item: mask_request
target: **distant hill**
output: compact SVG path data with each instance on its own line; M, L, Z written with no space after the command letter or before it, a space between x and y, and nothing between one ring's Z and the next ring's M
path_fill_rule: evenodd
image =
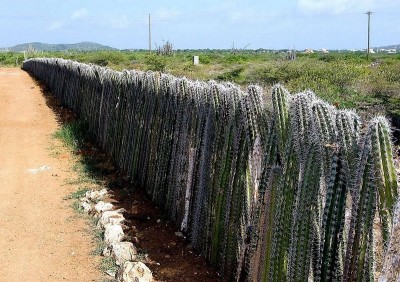
M398 44L396 45L383 46L377 48L379 49L393 49L400 50L400 44Z
M7 48L11 51L19 52L28 50L29 49L33 49L36 51L60 51L73 50L86 51L109 50L117 50L117 49L107 46L96 43L90 42L83 42L72 44L49 44L37 42L30 43L26 43L17 45L13 47Z

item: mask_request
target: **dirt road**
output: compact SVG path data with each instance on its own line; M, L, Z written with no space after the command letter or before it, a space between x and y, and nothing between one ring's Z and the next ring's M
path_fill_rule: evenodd
M72 192L70 187L63 185L65 178L69 176L69 164L65 160L51 156L49 148L53 141L51 135L58 127L54 113L47 106L40 89L28 74L18 69L0 68L0 281L95 281L100 277L100 273L96 270L95 258L90 255L93 245L83 220L79 219L63 198Z

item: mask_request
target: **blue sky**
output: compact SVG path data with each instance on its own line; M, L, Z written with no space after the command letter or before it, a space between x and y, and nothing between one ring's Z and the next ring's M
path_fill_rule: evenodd
M367 37L367 17L364 13L369 10L375 12L371 17L371 46L380 46L400 43L400 0L268 0L182 1L151 0L147 1L125 0L104 1L98 0L69 0L65 1L45 0L0 0L0 47L7 47L26 42L65 43L74 43L84 41L92 41L118 48L148 48L148 13L152 15L152 30L153 48L155 43L162 44L164 40L170 40L176 49L222 48L227 49L232 47L233 42L238 49L247 45L251 49L264 48L273 49L294 48L298 49L313 48L345 49L365 48Z

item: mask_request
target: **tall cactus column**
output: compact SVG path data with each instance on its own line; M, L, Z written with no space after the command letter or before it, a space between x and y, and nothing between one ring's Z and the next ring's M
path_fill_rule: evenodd
M389 239L393 220L394 205L398 197L397 179L392 156L392 146L390 142L390 128L386 119L382 117L378 117L371 120L368 125L367 131L363 139L361 149L354 189L359 191L355 200L355 204L357 208L356 213L353 217L350 231L346 257L346 263L344 277L347 281L374 281L375 270L374 261L374 242L375 238L374 221L376 209L378 211L380 218L382 236L385 247Z

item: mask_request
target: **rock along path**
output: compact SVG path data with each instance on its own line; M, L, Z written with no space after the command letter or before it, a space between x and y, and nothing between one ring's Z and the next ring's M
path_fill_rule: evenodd
M97 269L96 259L89 254L94 247L84 221L78 218L64 197L71 193L73 188L63 184L66 177L68 177L70 164L65 159L52 157L49 148L54 141L51 136L58 127L55 115L47 105L40 88L28 74L18 68L0 68L0 281L95 281L101 277Z

